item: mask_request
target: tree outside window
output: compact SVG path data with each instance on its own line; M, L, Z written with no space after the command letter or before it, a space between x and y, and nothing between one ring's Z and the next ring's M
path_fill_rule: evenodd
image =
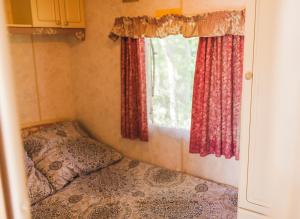
M195 67L195 63L198 44L198 38L185 38L179 34L175 36L170 36L162 39L156 38L146 39L147 61L147 70L149 102L148 105L149 109L150 119L154 125L165 127L188 129L190 128L192 102L193 84Z

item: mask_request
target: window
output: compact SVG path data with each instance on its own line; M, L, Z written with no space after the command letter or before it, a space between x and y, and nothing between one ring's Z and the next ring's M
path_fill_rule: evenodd
M170 36L162 39L154 38L149 38L146 40L147 58L147 62L148 94L150 95L148 104L149 108L150 119L152 123L159 126L168 127L188 129L190 128L191 117L192 99L195 64L198 42L198 38L185 38L179 34L175 36Z

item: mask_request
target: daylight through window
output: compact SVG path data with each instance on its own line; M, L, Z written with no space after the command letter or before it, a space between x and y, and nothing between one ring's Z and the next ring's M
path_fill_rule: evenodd
M152 123L159 126L168 127L190 129L192 101L193 85L196 55L198 43L198 38L185 38L179 34L175 36L171 36L161 39L156 38L146 39L147 61L147 72L149 101L148 105L149 109L150 119Z

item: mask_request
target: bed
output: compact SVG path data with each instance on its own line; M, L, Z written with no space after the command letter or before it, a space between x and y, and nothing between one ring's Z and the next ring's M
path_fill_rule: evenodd
M33 175L27 168L28 184L32 207L32 217L42 219L59 218L63 219L72 218L104 219L111 218L184 218L233 219L237 217L237 188L220 184L185 174L124 157L110 147L92 139L74 122L67 123L55 124L33 130L28 130L23 131L24 146L28 157L27 166L34 170ZM42 183L36 183L42 179ZM43 147L39 142L44 143ZM38 178L37 173L41 174ZM105 148L100 150L101 146Z

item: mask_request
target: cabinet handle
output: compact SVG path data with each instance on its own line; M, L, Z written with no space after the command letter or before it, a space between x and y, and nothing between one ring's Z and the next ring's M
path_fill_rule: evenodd
M57 20L56 23L57 25L61 25L61 21L59 20Z
M247 72L245 75L245 79L248 80L252 80L253 76L253 73L251 72Z
M70 25L69 24L68 21L65 21L64 24L66 26Z

